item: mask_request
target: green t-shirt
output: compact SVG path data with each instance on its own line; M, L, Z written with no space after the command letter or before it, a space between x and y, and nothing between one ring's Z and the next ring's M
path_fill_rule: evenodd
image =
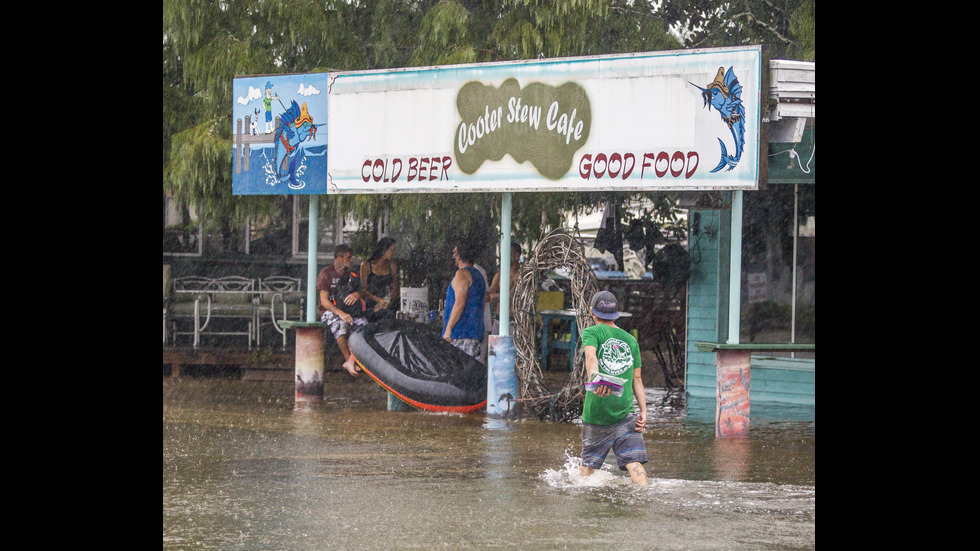
M593 391L586 391L582 416L583 422L598 425L610 425L621 421L633 411L634 395L632 385L634 369L642 367L638 343L632 335L620 328L597 324L582 331L582 345L595 347L599 372L627 379L622 396L618 397L611 394L605 397L597 397Z

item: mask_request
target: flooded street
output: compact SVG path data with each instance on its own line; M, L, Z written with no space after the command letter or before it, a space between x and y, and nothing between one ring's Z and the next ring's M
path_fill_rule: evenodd
M292 383L250 382L233 378L163 377L163 541L164 549L528 549L811 549L815 543L815 427L812 408L770 407L754 403L748 440L721 440L714 438L713 403L687 403L684 397L648 388L649 419L645 436L650 486L635 487L610 454L603 469L585 480L577 475L581 428L575 424L487 418L484 414L444 414L386 411L386 392L369 378L327 372L323 402L295 403Z

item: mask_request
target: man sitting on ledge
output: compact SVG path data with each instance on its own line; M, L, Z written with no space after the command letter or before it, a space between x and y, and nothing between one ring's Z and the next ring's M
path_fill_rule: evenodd
M360 302L363 306L359 292L355 291L350 293L343 297L333 297L337 284L349 274L353 256L351 248L345 244L339 244L335 249L335 255L333 264L327 266L319 272L317 279L318 303L318 312L320 316L320 321L327 324L337 343L345 359L343 366L351 375L357 375L360 370L351 354L348 343L348 336L352 328L366 325L367 321L363 314L363 308L361 315L353 315L341 309L340 304L351 307ZM340 299L341 303L335 305L335 299Z

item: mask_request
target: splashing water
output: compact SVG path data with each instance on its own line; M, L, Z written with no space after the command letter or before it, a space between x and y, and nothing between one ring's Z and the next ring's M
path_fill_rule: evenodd
M262 156L264 161L262 165L265 175L265 183L270 186L275 186L280 183L286 183L289 188L294 189L302 189L306 184L303 180L298 180L296 185L290 184L288 175L281 180L274 165L274 160L263 150ZM307 169L305 149L302 154L298 158L298 164L295 171L295 177L299 177L304 175Z
M590 475L580 475L581 458L570 447L565 450L563 466L559 470L547 469L537 477L556 491L584 492L605 502L632 505L645 505L660 504L675 508L718 512L733 509L746 512L783 513L813 517L815 513L815 491L813 487L764 483L653 478L649 463L645 467L648 473L649 485L636 485L625 472L619 472L617 467L608 461Z
M633 483L628 476L620 476L614 473L610 465L604 465L589 475L582 475L580 471L581 463L581 458L574 453L571 447L565 449L565 460L561 469L557 470L547 469L538 477L550 486L557 489L614 487Z

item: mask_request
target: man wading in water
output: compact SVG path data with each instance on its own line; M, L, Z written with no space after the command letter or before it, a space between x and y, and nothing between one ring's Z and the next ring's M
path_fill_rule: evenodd
M617 298L609 291L600 291L591 300L591 309L595 325L582 331L582 341L586 359L586 382L591 381L594 375L601 373L630 381L622 387L621 396L616 396L609 386L601 385L587 388L582 415L582 462L580 468L581 475L588 476L601 467L610 449L614 451L620 469L628 471L633 482L640 484L648 484L647 474L643 465L648 459L642 435L647 417L645 393L641 377L641 363L638 345L634 337L614 324L614 320L619 317ZM638 398L639 414L633 412L634 395Z

